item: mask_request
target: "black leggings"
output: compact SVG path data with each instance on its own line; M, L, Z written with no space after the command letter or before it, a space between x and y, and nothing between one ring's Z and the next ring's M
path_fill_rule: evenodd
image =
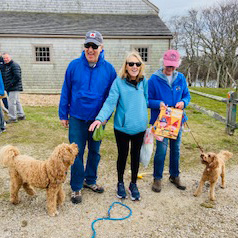
M130 151L131 157L131 182L136 184L139 167L140 154L140 150L143 142L143 139L145 131L134 135L130 135L119 131L115 129L114 130L118 151L117 169L118 177L118 182L123 182L123 177L126 165L127 157L128 157L129 145L130 140L131 142L131 153Z

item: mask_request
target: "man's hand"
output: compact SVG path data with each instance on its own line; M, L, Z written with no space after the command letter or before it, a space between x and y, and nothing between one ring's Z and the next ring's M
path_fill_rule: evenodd
M178 102L175 106L175 108L182 109L184 108L184 103L185 102L182 101Z
M96 120L90 125L89 130L90 131L94 131L95 128L99 128L102 123L100 122L102 121Z
M68 128L69 126L69 121L67 120L61 120L60 122L63 127Z

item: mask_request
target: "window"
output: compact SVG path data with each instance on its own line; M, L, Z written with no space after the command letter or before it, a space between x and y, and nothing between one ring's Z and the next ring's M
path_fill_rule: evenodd
M143 48L141 47L134 47L135 50L139 52L139 53L142 58L142 59L144 62L148 62L149 60L149 51L148 47Z
M40 63L50 63L52 61L51 58L51 47L49 46L35 46L35 62Z

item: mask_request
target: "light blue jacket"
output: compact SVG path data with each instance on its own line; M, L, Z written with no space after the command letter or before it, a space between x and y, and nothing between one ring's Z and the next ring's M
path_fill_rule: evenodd
M116 110L114 120L114 128L124 133L131 135L137 134L146 130L148 122L147 103L148 105L148 82L145 78L139 82L136 86L132 84L125 79L122 79L118 76L115 81L114 81L110 90L109 95L104 104L102 108L96 118L96 120L105 121L113 112L116 107Z
M187 85L185 76L181 73L176 71L174 71L172 78L171 84L169 84L168 80L165 74L163 74L163 68L161 68L153 74L152 75L148 82L149 100L149 108L151 108L151 115L150 124L154 124L160 112L160 102L163 102L170 107L175 107L176 103L183 101L184 103L184 107L185 109L188 105L190 101L190 94ZM184 110L183 121L183 122L187 120L187 117Z

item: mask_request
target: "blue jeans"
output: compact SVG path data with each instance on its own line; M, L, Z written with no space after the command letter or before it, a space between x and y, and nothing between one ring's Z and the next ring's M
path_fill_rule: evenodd
M162 179L163 176L164 164L165 159L168 146L168 140L170 143L170 155L169 168L169 172L171 176L175 177L179 176L179 169L180 151L180 147L182 134L182 130L181 129L176 140L172 139L164 138L162 142L156 140L156 150L154 158L154 174L153 172L154 179Z
M0 107L0 133L2 129L3 131L5 129L4 122L4 114L3 114L1 106Z
M71 167L71 177L70 184L73 191L80 190L83 186L84 179L87 184L96 184L97 174L97 170L100 159L100 155L99 153L101 141L94 141L92 137L93 133L88 131L89 127L93 121L85 121L77 119L73 117L70 117L69 122L69 139L70 143L75 143L78 145L79 151L78 155L75 160L74 164ZM88 142L88 155L86 164L86 168L84 170L84 163L83 158L86 145L86 142Z

